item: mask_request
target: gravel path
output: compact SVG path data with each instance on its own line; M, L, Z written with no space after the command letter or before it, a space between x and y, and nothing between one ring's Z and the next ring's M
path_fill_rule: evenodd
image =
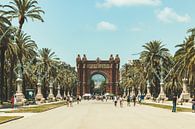
M195 114L189 113L172 113L171 111L163 109L155 108L147 106L139 105L128 107L126 105L122 108L118 107L114 107L112 102L85 101L78 105L74 104L73 108L64 106L59 108L42 113L33 115L19 120L0 125L0 129L195 129L194 125L195 123Z

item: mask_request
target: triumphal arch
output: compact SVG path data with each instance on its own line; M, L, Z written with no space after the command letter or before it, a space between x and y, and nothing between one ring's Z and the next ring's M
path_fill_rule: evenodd
M118 95L119 93L119 88L120 70L119 72L120 64L120 60L119 55L116 55L114 58L113 55L110 55L110 58L107 60L101 60L99 57L95 60L88 60L85 54L82 58L79 54L78 57L76 59L77 70L79 82L78 81L77 91L77 95L83 95L86 93L90 93L90 80L92 76L96 74L100 74L104 76L106 80L105 85L106 85L105 88L107 93L116 94Z

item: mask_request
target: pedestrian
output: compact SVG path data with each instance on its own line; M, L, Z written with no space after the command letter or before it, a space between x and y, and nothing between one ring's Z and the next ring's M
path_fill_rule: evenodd
M68 108L70 104L70 97L69 95L66 99L67 105Z
M192 113L195 113L195 95L192 100Z
M77 104L79 104L80 98L79 100L79 96L77 96Z
M108 97L107 95L105 98L107 103Z
M80 95L79 96L79 101L81 102L82 99Z
M11 98L11 103L13 109L14 107L14 94Z
M118 97L114 96L114 102L115 108L117 105L117 98Z
M15 94L14 96L14 102L13 105L15 109L17 104L17 99Z
M133 99L134 107L136 104L136 96L134 94L132 98Z
M172 101L173 105L172 108L172 112L176 112L177 99L177 96L175 94L172 99L174 99Z
M130 105L130 101L131 99L129 95L127 98L127 104L128 108Z
M73 103L72 105L73 101L73 99L70 95L70 107L73 107Z
M121 95L119 99L120 103L120 107L122 108L123 106L123 97Z

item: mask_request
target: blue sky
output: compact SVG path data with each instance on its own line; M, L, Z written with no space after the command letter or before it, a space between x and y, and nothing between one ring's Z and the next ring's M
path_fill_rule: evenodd
M74 66L75 66L75 59L78 54L86 54L88 59L96 59L98 56L101 59L108 59L111 54L119 54L121 59L121 65L127 62L128 60L138 58L138 55L131 55L143 51L142 45L152 40L161 40L173 55L176 50L175 45L181 43L186 35L187 28L195 27L195 7L194 9L195 1L193 0L121 0L38 0L39 4L45 12L44 19L45 19L45 23L28 21L24 26L24 31L31 35L40 48L45 47L50 48L64 61Z

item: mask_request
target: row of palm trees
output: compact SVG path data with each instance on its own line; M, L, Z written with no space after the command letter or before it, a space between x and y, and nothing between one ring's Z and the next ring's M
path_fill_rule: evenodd
M167 97L171 97L174 94L180 95L182 91L182 87L183 79L187 80L187 88L192 97L195 93L195 43L194 39L195 35L195 29L191 29L186 32L191 32L191 34L185 38L185 40L180 44L175 47L178 48L173 57L169 52L168 48L165 47L161 41L154 40L147 43L143 46L144 50L140 54L139 60L134 60L124 65L121 70L122 78L121 82L121 86L125 89L129 89L130 92L133 88L137 94L139 89L141 90L142 94L146 94L147 86L150 86L150 91L155 99L159 95L160 91L160 83L164 84L162 85Z
M5 101L9 100L12 95L16 92L16 80L19 68L18 66L20 65L22 69L23 89L23 93L25 93L26 88L35 88L38 80L38 76L41 76L42 80L42 88L44 97L47 96L49 81L52 80L54 81L54 86L60 85L63 89L70 90L75 85L76 79L76 73L74 68L67 64L62 62L59 58L56 57L55 53L51 49L45 48L39 49L35 41L26 33L22 30L25 23L30 19L33 21L37 20L38 21L44 22L42 16L45 12L38 6L37 0L12 0L6 5L0 5L0 97L1 105ZM18 20L18 26L12 25L14 19Z

